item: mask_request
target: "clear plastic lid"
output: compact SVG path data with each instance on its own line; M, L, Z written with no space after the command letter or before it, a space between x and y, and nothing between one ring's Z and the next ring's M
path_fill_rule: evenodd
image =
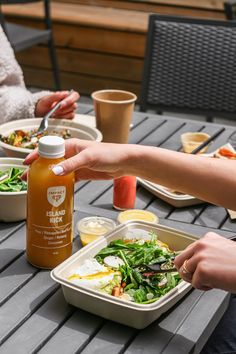
M80 220L77 224L77 228L80 233L84 233L94 235L101 236L112 230L116 227L116 222L111 219L103 217L93 216L91 217L87 217Z
M56 158L63 157L65 154L65 140L62 138L57 136L53 136L47 135L49 136L44 136L39 139L38 151L39 155L48 158Z

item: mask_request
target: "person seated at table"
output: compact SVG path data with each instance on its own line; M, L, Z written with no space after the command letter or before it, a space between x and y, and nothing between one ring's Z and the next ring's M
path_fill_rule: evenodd
M70 119L74 118L75 112L77 105L76 101L78 100L79 96L78 92L74 92L68 96L68 91L61 91L52 93L48 91L41 91L36 93L32 93L26 89L24 81L23 73L15 58L14 52L1 26L0 27L0 107L0 124L12 120L25 118L40 117L44 116L57 102L63 100L61 107L57 109L53 116L55 118L61 118Z
M66 142L66 160L55 166L52 170L57 175L64 175L74 170L76 181L87 179L92 180L111 179L125 175L134 175L187 194L193 195L200 199L231 209L236 210L236 160L210 158L153 147L137 145L100 143L69 138ZM187 247L175 260L175 264L182 278L197 288L205 291L214 288L223 289L236 295L236 243L220 236L213 232L208 232L204 237ZM235 329L236 313L236 296L232 295L229 307L204 348L201 354L236 353L236 333ZM37 151L33 151L25 160L25 164L31 164L37 157Z

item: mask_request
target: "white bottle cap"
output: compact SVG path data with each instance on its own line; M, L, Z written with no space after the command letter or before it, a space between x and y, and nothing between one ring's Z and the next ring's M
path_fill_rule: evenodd
M38 151L39 155L44 157L47 158L56 158L63 157L65 154L65 141L63 138L56 136L44 136L39 139Z

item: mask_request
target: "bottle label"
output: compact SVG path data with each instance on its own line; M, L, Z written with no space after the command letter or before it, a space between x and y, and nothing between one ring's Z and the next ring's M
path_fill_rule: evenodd
M65 186L57 186L55 187L49 187L47 190L47 199L50 204L55 207L59 207L64 201L66 196L66 190Z
M71 220L68 220L68 213L70 214L72 210L68 210L68 206L66 202L66 195L67 195L65 186L55 186L51 187L48 187L46 191L46 197L49 204L47 210L43 210L41 215L36 223L32 223L32 231L34 235L34 240L32 246L39 248L59 248L67 246L71 242L72 224ZM44 224L42 221L42 215L43 216Z

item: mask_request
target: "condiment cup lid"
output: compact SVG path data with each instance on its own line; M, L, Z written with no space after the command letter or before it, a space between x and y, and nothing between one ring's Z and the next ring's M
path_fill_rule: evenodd
M96 216L90 216L92 217L87 217L80 220L77 224L77 228L79 233L86 233L92 235L101 236L112 230L116 227L116 222L113 220L108 218Z
M157 223L159 222L159 218L153 213L145 210L133 209L131 210L127 210L120 213L119 214L117 219L119 223L123 223L127 221L145 221L153 223Z

